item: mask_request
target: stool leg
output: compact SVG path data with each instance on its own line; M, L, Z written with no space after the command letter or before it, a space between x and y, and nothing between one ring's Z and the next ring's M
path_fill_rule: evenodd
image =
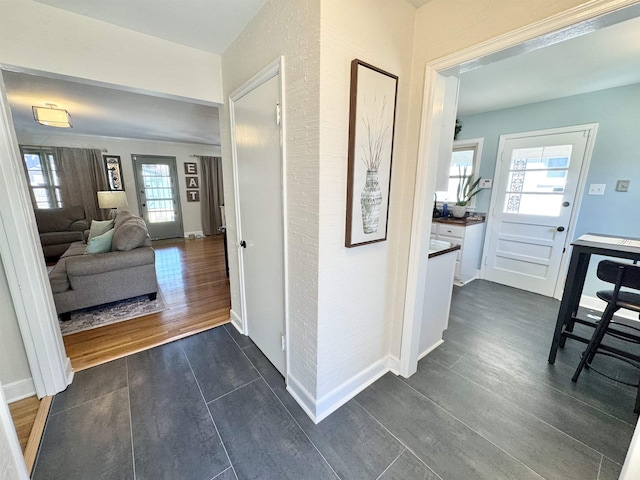
M589 368L589 366L593 361L596 355L597 349L602 341L611 322L615 313L620 309L609 302L601 318L600 322L606 321L606 328L601 331L600 332L595 344L597 346L589 353L586 364L586 368Z
M572 378L572 382L576 383L581 373L592 353L596 351L605 333L613 313L608 305L592 336L586 349L582 355L578 366Z

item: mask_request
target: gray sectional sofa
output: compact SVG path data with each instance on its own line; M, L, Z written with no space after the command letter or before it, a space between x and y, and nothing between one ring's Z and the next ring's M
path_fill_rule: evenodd
M85 254L86 244L82 242L75 242L66 250L50 273L49 277L57 312L62 320L69 320L71 311L144 295L148 295L151 300L155 299L158 291L155 264L155 253L152 247L145 223L142 219L127 212L120 212L115 219L111 251L105 253Z
M45 257L59 257L68 249L73 242L81 241L83 238L83 232L89 228L89 222L85 217L85 212L83 206L72 206L68 207L47 209L35 209L34 211L40 239Z

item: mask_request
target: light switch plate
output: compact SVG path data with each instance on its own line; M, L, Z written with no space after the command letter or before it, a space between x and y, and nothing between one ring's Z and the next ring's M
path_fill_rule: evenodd
M628 192L630 181L631 180L618 180L616 184L616 186L615 191L620 192Z
M488 189L492 188L492 179L482 179L479 184L479 188L482 189Z
M604 195L606 184L590 184L588 192L588 195Z

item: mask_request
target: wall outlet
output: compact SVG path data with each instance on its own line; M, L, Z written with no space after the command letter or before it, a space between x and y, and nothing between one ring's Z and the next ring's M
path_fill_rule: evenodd
M618 180L616 184L616 186L615 191L620 192L628 192L630 181L631 180Z
M482 179L479 184L479 188L482 189L488 189L492 188L492 179Z
M590 184L588 192L588 195L604 195L606 184Z

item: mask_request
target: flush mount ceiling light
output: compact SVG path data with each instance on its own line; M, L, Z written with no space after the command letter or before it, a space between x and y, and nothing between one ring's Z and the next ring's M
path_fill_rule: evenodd
M62 128L70 128L72 127L70 114L66 110L55 108L58 105L47 103L45 107L33 106L32 108L35 121L43 125Z

